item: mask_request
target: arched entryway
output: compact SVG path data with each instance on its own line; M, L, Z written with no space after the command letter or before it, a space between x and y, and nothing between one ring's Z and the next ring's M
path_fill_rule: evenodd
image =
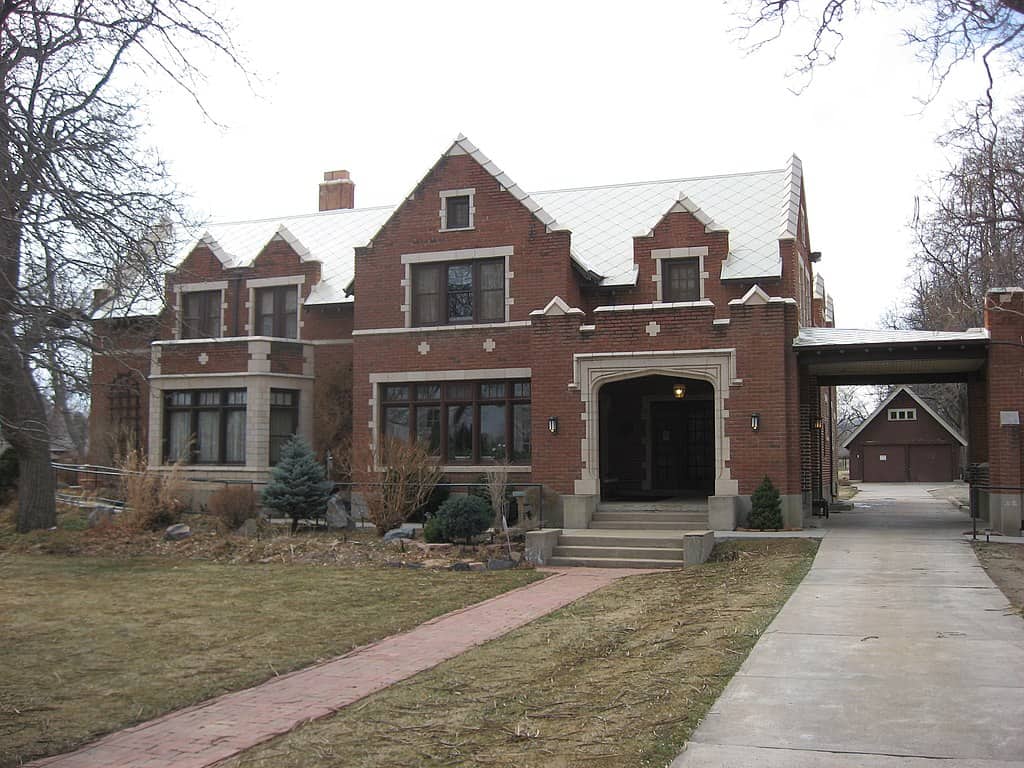
M705 498L715 493L715 391L710 381L664 375L646 375L607 383L599 388L600 472L602 498L606 500L657 500L675 498Z

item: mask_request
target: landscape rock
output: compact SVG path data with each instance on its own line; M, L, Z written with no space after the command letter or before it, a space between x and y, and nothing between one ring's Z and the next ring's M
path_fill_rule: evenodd
M328 529L336 530L340 529L347 530L354 530L356 526L355 518L352 514L350 504L338 494L334 494L328 501L326 515L326 522Z
M450 566L450 570L455 571L468 571L472 570L470 564L465 562L456 562Z
M415 530L404 527L399 528L393 529L385 533L384 538L385 543L398 539L413 539Z
M258 538L259 532L259 523L255 518L251 518L244 521L242 525L236 530L236 534L248 538Z
M176 541L188 538L191 534L191 530L189 526L180 523L169 526L165 531L164 539L170 541Z
M487 570L506 570L515 568L516 564L515 560L499 559L489 559L486 565Z
M88 527L92 528L109 522L113 516L113 510L109 507L96 507L89 512L87 519Z

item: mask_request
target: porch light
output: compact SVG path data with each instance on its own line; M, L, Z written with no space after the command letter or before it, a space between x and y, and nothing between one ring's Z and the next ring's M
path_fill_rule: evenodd
M815 419L814 424L814 428L817 430L821 430L823 427L823 420L820 416Z
M686 392L686 388L684 384L678 382L674 384L672 389L673 395L676 399L684 399Z
M750 418L750 422L752 431L758 431L760 426L760 413L752 413Z
M558 417L554 416L548 417L548 429L551 434L557 434L558 430Z

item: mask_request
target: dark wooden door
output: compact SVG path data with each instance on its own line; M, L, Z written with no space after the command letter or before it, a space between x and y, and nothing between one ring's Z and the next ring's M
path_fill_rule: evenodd
M714 431L712 403L705 401L652 403L651 411L652 467L652 490L676 493L711 494L714 488Z
M912 482L949 482L954 479L952 450L949 445L934 444L930 445L909 445L909 477Z

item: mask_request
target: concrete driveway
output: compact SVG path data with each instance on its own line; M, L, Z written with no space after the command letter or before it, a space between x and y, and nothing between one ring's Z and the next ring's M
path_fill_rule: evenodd
M812 569L754 648L672 768L807 768L811 766L873 768L942 766L946 768L1024 768L1024 620L1008 612L1007 600L986 575L961 532L971 527L967 515L927 492L928 485L863 485L854 510L833 516Z

